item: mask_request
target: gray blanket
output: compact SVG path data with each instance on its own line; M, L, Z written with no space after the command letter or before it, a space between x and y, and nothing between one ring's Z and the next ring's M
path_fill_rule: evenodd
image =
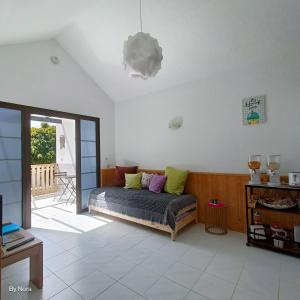
M151 221L170 226L173 229L175 229L176 215L182 209L196 202L196 198L192 195L186 194L179 196L167 193L161 193L157 194L147 190L125 189L121 187L106 187L104 188L99 188L95 189L90 193L89 204L97 207L106 209L133 217Z

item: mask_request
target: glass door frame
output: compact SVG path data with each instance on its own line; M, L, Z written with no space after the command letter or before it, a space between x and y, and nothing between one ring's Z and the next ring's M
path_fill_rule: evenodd
M31 152L31 133L30 118L32 114L37 114L46 116L70 119L75 120L75 132L76 154L76 213L78 214L86 210L81 209L81 182L80 178L81 170L81 155L80 138L81 134L80 125L80 120L90 120L95 122L96 126L96 153L97 175L97 187L100 187L100 170L101 166L100 153L100 118L89 116L41 108L5 102L0 101L0 108L5 108L19 110L21 111L22 125L22 185L22 224L24 228L31 228Z
M18 158L14 157L12 159L8 158L7 161L14 161L19 160L21 161L20 168L20 177L18 181L21 183L20 198L22 199L15 199L15 201L20 200L21 208L20 215L21 219L21 223L18 221L14 221L18 224L21 224L26 219L23 200L26 197L24 197L26 190L25 192L24 186L25 188L24 181L25 176L24 169L24 137L25 131L22 125L23 123L24 118L24 114L22 110L20 108L12 107L9 105L1 105L1 102L0 105L0 109L17 112L19 113L19 120L20 136L16 136L12 137L13 136L2 136L0 137L4 139L7 138L14 139L19 138L20 142L20 148L18 148L20 151ZM5 195L1 195L3 196L3 203L2 212L6 211L5 210L4 205L5 199ZM5 144L3 147L3 153L5 157L5 155L6 150L10 151L8 150L10 149L5 149ZM4 182L5 185L5 183L9 183L16 182L13 178L11 181ZM3 215L5 222L6 220L13 221L13 220L6 219L6 218L5 214L4 217ZM1 194L3 192L1 191L0 191Z
M87 208L83 209L82 210L81 188L82 184L81 183L81 120L87 120L94 121L96 126L96 167L97 172L96 177L97 187L100 187L100 176L101 172L100 171L101 167L100 154L100 120L101 119L87 116L82 116L82 115L77 119L75 120L76 124L75 126L76 128L76 134L75 134L77 146L76 149L76 207L76 212L78 213L89 210ZM78 202L77 199L81 199Z

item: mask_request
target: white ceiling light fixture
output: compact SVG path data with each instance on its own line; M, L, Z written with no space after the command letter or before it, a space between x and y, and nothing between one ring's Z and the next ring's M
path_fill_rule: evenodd
M141 0L140 1L140 31L133 36L129 36L127 41L124 42L124 47L123 52L125 69L130 77L146 79L150 77L154 77L158 72L161 68L161 62L163 58L162 53L162 49L159 45L157 39L153 38L149 33L143 33L142 28L142 12Z

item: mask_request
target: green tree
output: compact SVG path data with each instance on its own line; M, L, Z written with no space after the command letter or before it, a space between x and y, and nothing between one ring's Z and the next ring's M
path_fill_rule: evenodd
M51 126L46 123L41 123L41 128L31 128L31 164L48 164L56 162L56 126Z

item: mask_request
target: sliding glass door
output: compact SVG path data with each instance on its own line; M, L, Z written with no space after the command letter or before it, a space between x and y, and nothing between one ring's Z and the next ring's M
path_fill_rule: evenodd
M22 225L22 150L22 114L21 110L4 108L0 108L0 192L3 196L3 221L10 221Z
M81 205L80 209L83 210L87 209L88 205L88 201L90 192L95 188L99 186L99 174L100 170L99 155L99 151L98 147L99 143L99 123L95 120L85 119L81 119L80 122L80 162L81 167L80 176L80 183Z
M95 188L99 187L100 183L100 119L81 115L19 105L0 101L0 194L3 195L3 220L13 222L21 225L25 228L31 228L31 155L30 116L34 114L46 116L50 116L54 115L60 118L65 118L74 120L76 125L76 189L77 214L88 208L89 193Z

